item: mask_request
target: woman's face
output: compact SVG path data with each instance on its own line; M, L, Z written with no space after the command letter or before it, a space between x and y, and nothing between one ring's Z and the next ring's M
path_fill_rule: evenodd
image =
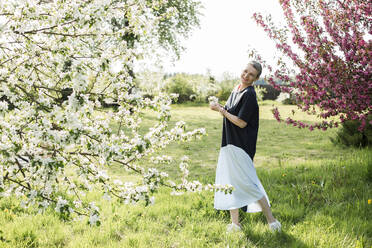
M253 83L257 78L258 73L256 69L250 64L248 64L246 68L243 71L241 75L241 79L242 83L249 85L252 85Z

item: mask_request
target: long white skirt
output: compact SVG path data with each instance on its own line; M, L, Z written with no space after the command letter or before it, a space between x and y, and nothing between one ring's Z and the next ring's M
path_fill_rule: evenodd
M218 160L215 183L223 185L230 184L235 188L232 194L226 194L223 192L215 192L214 203L214 208L220 210L229 210L236 209L247 206L247 212L258 212L263 211L257 201L265 195L270 207L269 199L257 175L252 161L248 154L240 148L230 144L221 148Z

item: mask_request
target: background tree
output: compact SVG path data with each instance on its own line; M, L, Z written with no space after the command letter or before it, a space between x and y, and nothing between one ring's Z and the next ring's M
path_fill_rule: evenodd
M87 1L65 0L48 1L30 0L0 1L0 96L2 100L0 104L0 193L2 197L15 195L19 197L23 206L34 204L42 210L52 205L63 218L69 218L72 212L89 216L91 225L99 223L99 208L83 196L85 191L98 188L108 200L113 196L126 204L143 200L148 204L152 201L151 194L163 184L177 191L198 191L208 189L221 189L225 187L208 185L204 187L198 182L188 182L187 158L181 160L182 181L178 183L168 180L168 175L153 168L140 168L135 162L177 140L186 141L204 134L204 128L186 132L184 122L178 122L173 129L169 127L171 97L160 94L152 99L143 98L140 91L134 87L132 67L135 61L146 54L147 47L160 41L164 45L171 45L176 53L178 48L175 37L179 34L186 34L197 22L196 1L91 0ZM138 182L125 182L111 179L104 168L118 162L126 169L138 174L142 180ZM143 134L139 132L141 121L140 114L146 109L152 109L158 113L157 123ZM116 112L101 110L101 100L108 104L115 103L118 107ZM170 160L168 156L152 159L156 162ZM111 128L117 122L119 128ZM183 8L191 5L196 9ZM159 38L158 29L163 30Z
M181 46L180 47L179 38L180 35L187 39L188 36L194 27L200 24L199 20L201 3L198 1L171 0L173 1L162 1L162 3L155 6L152 10L155 16L160 17L167 17L165 18L161 18L155 28L157 41L161 45L168 50L169 49L173 51L179 59L180 53L185 48ZM146 0L147 4L152 4L153 0Z
M295 98L299 109L310 114L316 114L325 120L320 123L308 124L288 117L285 122L291 125L312 130L316 128L325 129L338 126L339 120L330 117L339 117L340 123L349 120L360 120L359 131L363 130L366 125L371 125L372 121L367 122L367 118L371 113L372 80L371 82L372 62L371 20L372 2L363 0L339 0L335 1L327 0L279 0L286 20L286 27L277 27L269 15L266 19L260 14L254 14L254 19L266 32L271 39L275 41L277 49L285 56L274 62L279 66L275 67L271 64L266 63L253 49L251 55L265 64L271 73L267 80L273 85L284 92L291 93ZM277 85L274 81L274 77L286 83L286 85ZM273 112L278 121L282 120L276 108Z

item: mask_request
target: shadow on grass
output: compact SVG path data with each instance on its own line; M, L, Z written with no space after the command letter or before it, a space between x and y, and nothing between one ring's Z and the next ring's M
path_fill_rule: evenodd
M310 247L301 241L300 239L295 237L296 236L287 232L283 226L282 232L271 232L262 213L258 213L252 214L240 211L240 222L241 222L244 235L248 243L253 244L258 247L272 248L287 247L305 248ZM224 220L224 222L229 223L230 219L229 211L213 210L219 218ZM295 225L294 223L289 223L286 220L286 224Z
M285 231L273 233L269 231L267 231L263 233L254 231L252 228L247 227L243 227L243 231L246 238L246 239L258 247L264 247L268 248L273 247L271 248L286 247L306 248L310 247L304 243L300 240L295 238L295 236L287 233Z
M372 185L367 176L367 165L372 162L371 150L360 150L354 154L350 154L348 160L339 160L335 159L326 161L321 164L313 164L306 163L284 168L272 168L268 170L261 168L257 169L258 174L269 197L274 215L283 224L283 233L272 234L268 229L263 213L251 214L241 212L240 218L247 240L259 247L312 247L319 243L319 247L347 247L359 244L363 247L370 247L372 243L372 228L369 220L372 215L372 208L368 201L372 193ZM205 218L210 218L230 224L229 211L218 211L213 209L213 193L204 199L199 197L199 202L195 201L193 207Z

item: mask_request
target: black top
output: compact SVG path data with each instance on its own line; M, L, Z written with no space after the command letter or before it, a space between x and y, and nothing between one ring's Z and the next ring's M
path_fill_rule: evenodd
M253 162L253 159L256 151L256 147L257 137L259 125L259 109L256 97L256 93L253 86L250 86L240 91L234 90L229 97L225 106L226 110L233 115L237 116L246 122L247 126L243 128L237 126L231 122L226 118L223 119L223 126L222 143L221 147L231 144L241 148L250 156Z

